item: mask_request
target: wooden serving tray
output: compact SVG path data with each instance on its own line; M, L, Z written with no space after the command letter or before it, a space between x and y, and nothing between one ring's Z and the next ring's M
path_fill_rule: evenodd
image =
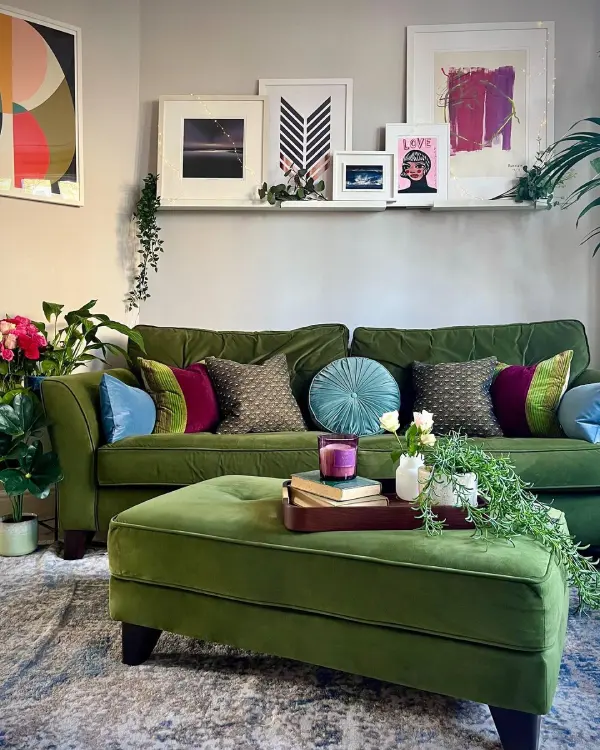
M383 492L390 501L390 506L329 507L307 508L293 505L288 498L283 498L283 523L288 530L300 532L346 531L389 530L412 530L422 527L422 520L417 518L418 512L410 503L399 499L395 493ZM474 529L473 524L467 521L465 509L448 506L437 506L436 511L439 520L445 522L447 529ZM480 507L485 503L480 500Z

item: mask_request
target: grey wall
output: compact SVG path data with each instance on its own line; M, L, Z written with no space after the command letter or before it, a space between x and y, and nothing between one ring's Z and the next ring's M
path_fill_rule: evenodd
M428 214L414 211L390 211L380 214L306 215L191 212L161 214L166 249L159 276L152 278L152 298L141 311L142 322L233 329L283 328L323 321L342 321L347 324L419 327L577 317L590 326L594 335L596 272L574 226L574 212ZM418 3L389 0L307 0L275 4L270 0L222 0L218 2L145 0L141 5L141 52L140 85L142 130L140 169L156 169L156 98L163 93L255 93L259 77L353 77L355 85L354 148L379 148L381 126L404 118L405 78L405 34L407 25L461 22L556 20L556 134L564 132L577 118L591 113L598 100L600 31L596 0L506 0L501 4L479 0L422 0Z

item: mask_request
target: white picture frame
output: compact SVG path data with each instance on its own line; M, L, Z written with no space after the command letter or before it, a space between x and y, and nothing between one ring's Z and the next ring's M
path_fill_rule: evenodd
M395 198L394 192L395 154L382 151L335 151L333 155L333 201L383 201L392 202Z
M525 165L531 166L538 152L554 141L554 48L555 28L553 22L504 22L495 23L407 27L407 120L417 123L449 121L451 128L450 182L449 197L455 200L488 200L501 194L511 187Z
M31 81L36 78L35 68L36 62L33 51L42 49L39 38L29 45L26 57L22 55L15 59L27 61L27 93L24 100L10 102L11 107L19 105L5 121L0 137L0 197L16 198L68 206L82 207L84 202L83 123L82 90L82 35L81 28L42 16L0 4L0 25L16 21L45 27L48 31L42 39L45 50L43 64L45 71L40 79L40 85L36 91L31 92ZM20 175L14 138L15 117L29 116L34 118L38 132L46 139L47 161L45 168L38 151L32 158L24 158L24 165ZM45 106L45 119L49 101L54 99L52 121L48 121L48 130L44 130L44 119L35 115ZM13 81L13 99L16 95L14 89L15 71L8 71ZM37 33L34 27L30 27L29 32Z
M316 182L323 180L325 184L325 194L329 199L332 195L333 173L332 157L334 151L351 151L352 144L353 80L346 78L330 78L326 79L259 79L259 94L268 96L271 131L268 162L268 184L278 184L286 181L285 173L293 163L294 168L307 169Z
M385 129L385 151L395 155L395 170L393 182L393 205L409 207L430 206L448 199L449 126L441 124L388 123ZM404 167L405 162L408 166L406 171Z
M268 107L266 96L243 95L166 95L159 98L158 159L159 178L157 187L162 206L166 208L192 209L196 207L241 207L260 203L258 192L266 178L268 131Z

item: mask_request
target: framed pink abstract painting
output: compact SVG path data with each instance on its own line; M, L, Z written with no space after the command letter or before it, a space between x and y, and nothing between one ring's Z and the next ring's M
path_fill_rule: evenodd
M447 200L448 182L449 126L445 124L417 125L399 123L386 125L386 151L395 154L394 194L393 199L394 204L400 206L429 206L436 202Z
M83 205L83 176L81 130L81 44L79 28L37 16L0 6L0 197L22 198L78 206Z
M413 122L448 124L450 131L450 171L449 198L458 200L490 199L506 191L522 173L522 166L532 166L537 154L553 141L554 91L554 25L552 22L506 23L408 27L407 99L408 118Z

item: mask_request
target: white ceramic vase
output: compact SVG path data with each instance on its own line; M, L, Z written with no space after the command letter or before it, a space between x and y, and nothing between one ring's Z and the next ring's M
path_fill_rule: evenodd
M412 456L404 454L400 456L399 466L396 471L396 493L400 499L411 502L417 498L420 492L419 486L418 475L419 469L424 466L424 459L422 455Z
M37 517L33 514L25 514L22 521L16 523L11 521L12 516L8 515L0 517L0 556L20 556L29 554L36 550L38 542L38 522Z
M462 504L457 492L453 488L453 484L447 476L438 481L434 482L430 485L428 491L433 505L455 506ZM464 488L465 493L461 492L461 495L466 496L470 505L477 506L478 502L477 489L477 476L473 473L468 473L456 476L454 484ZM418 483L421 492L430 480L431 472L428 467L422 466L418 471Z

